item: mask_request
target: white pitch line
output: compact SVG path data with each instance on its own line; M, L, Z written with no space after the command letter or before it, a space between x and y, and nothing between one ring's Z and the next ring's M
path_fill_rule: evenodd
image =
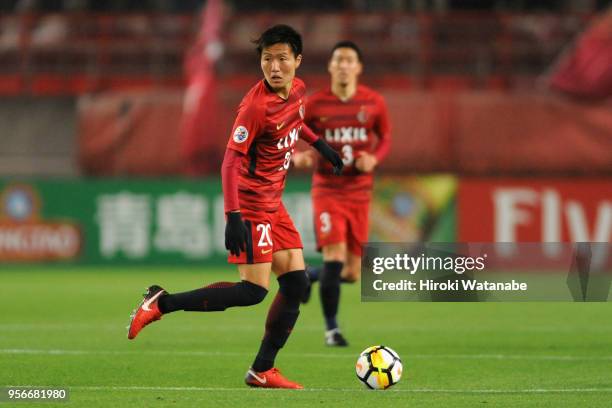
M98 332L102 331L113 332L125 332L125 324L55 324L37 323L35 324L0 324L0 331L7 332L21 332L34 331L38 332L45 331L64 331L68 330L81 331L86 331L95 330ZM250 332L263 333L263 326L255 325L215 325L215 331L219 331L224 332L228 331L237 332ZM210 329L203 325L201 326L192 326L188 327L180 326L171 328L174 332L178 331L203 332ZM300 331L305 332L321 332L321 326L313 326L300 326Z
M560 361L612 361L612 356L582 356L560 355L523 355L501 354L430 354L428 355L417 355L410 357L417 359L431 359L435 358L442 359L485 359L508 360L537 360Z
M149 355L162 355L195 357L199 356L214 357L234 357L251 356L253 353L241 352L209 351L176 351L154 350L79 350L57 349L12 349L0 349L0 354L49 355ZM552 361L612 361L612 356L582 356L560 355L523 355L501 354L414 354L405 358L405 361L429 359L467 359L484 360L488 359L497 360L529 360ZM325 358L352 359L356 354L341 353L284 353L283 355L289 357L318 358Z
M124 327L120 324L68 324L60 323L56 324L48 323L17 323L9 324L0 324L0 331L4 332L51 331L65 331L69 330L80 331L89 331L93 329L98 332L102 331L111 332L121 332L125 331ZM513 333L522 333L526 334L539 333L564 333L575 332L576 328L544 327L530 328L513 329ZM263 331L262 326L256 325L215 325L215 331L250 332L254 332L259 333ZM178 331L203 332L210 329L204 325L200 326L181 326L171 327L174 332ZM612 331L612 327L588 328L588 334L610 333ZM300 331L305 332L321 332L321 326L309 325L307 326L300 326ZM444 328L428 328L424 329L414 328L410 328L414 332L441 332L447 330ZM454 331L467 332L473 332L474 328L462 328ZM405 329L385 328L389 332L398 332Z
M534 394L557 393L612 393L612 388L580 388L558 389L543 389L539 388L531 389L430 389L426 388L420 389L417 388L413 389L395 388L386 392L419 393L435 393L458 394ZM150 391L209 392L270 392L289 391L291 390L264 389L254 389L247 387L179 387L123 386L66 386L70 390L97 391ZM364 388L356 387L354 388L306 388L302 390L292 390L296 392L372 392ZM57 386L37 385L6 385L7 388L27 387L38 388L57 388Z

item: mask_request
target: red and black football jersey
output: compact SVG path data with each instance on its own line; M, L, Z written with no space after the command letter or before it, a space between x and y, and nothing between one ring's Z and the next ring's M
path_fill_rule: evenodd
M305 86L303 81L295 77L288 98L284 100L272 90L265 80L258 82L245 96L239 106L238 113L227 147L244 154L238 182L238 194L241 208L264 211L277 211L285 185L286 174L291 162L291 157L302 127L305 114Z
M386 105L381 95L366 86L358 85L356 92L351 98L345 101L340 100L329 88L315 93L309 97L306 103L306 114L305 123L320 137L324 138L341 156L345 166L341 176L334 176L332 165L318 158L313 179L313 195L323 194L340 191L351 194L352 199L369 199L373 183L373 175L369 173L363 173L356 169L354 164L361 152L367 152L375 155L380 163L388 151L390 140L390 127Z

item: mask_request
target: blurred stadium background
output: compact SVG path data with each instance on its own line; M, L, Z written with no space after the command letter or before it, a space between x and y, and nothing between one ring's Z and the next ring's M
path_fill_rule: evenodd
M387 100L393 125L391 153L379 169L371 216L371 241L491 242L590 241L610 242L612 229L612 15L605 1L409 0L174 1L0 0L0 311L0 385L70 385L75 406L272 406L282 403L312 407L325 401L332 406L473 406L492 401L495 406L610 406L610 304L473 304L359 303L359 285L344 285L341 322L352 344L345 352L322 348L322 320L316 300L305 306L295 333L279 365L315 393L247 393L240 380L261 334L260 323L269 301L250 309L203 316L176 314L149 328L135 343L125 340L124 325L142 287L157 281L178 292L209 281L235 279L235 270L225 265L220 163L239 100L260 76L258 59L249 40L274 23L289 23L302 32L306 46L300 74L311 91L328 85L326 63L331 45L344 38L356 41L366 54L363 82L381 92ZM405 380L387 394L357 393L353 367L358 351L377 342L390 345L404 358ZM307 258L315 261L308 173L291 172L284 199L305 242Z
M393 123L393 150L380 168L372 215L372 241L436 240L441 241L609 241L612 230L612 116L609 99L612 94L612 14L603 1L406 0L282 1L168 1L0 0L0 195L0 261L138 262L202 262L223 260L219 167L238 100L260 76L259 65L250 40L272 23L289 23L303 33L306 51L300 73L311 91L329 85L326 64L330 47L340 39L353 39L363 48L366 59L362 81L385 95ZM306 241L308 256L314 255L307 174L292 174L285 199Z

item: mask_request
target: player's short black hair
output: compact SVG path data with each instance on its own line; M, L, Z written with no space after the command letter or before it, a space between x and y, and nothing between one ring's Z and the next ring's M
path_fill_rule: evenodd
M287 25L281 24L269 28L261 34L259 38L252 41L257 46L256 49L260 57L264 48L271 46L275 44L282 43L289 45L296 57L302 53L302 39L300 34L293 28Z
M359 62L362 62L362 53L360 49L357 45L357 44L352 41L348 40L345 40L337 42L332 49L330 55L330 59L336 49L343 48L349 48L355 51L357 55Z

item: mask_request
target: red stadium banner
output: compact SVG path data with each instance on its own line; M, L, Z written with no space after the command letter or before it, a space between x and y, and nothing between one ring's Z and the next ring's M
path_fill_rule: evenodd
M550 75L550 83L553 88L578 97L595 98L606 98L612 95L612 11L608 11L590 24L578 38L562 55Z
M223 17L223 5L221 0L208 0L201 17L201 27L195 43L188 52L185 59L185 71L188 83L183 102L183 113L180 125L180 147L183 160L183 172L190 175L198 175L216 172L221 159L216 144L215 137L224 134L219 127L218 112L218 93L214 65L223 53L223 48L220 37Z
M464 179L459 182L457 214L458 226L458 238L461 242L610 242L612 235L612 180L575 180L481 179Z

